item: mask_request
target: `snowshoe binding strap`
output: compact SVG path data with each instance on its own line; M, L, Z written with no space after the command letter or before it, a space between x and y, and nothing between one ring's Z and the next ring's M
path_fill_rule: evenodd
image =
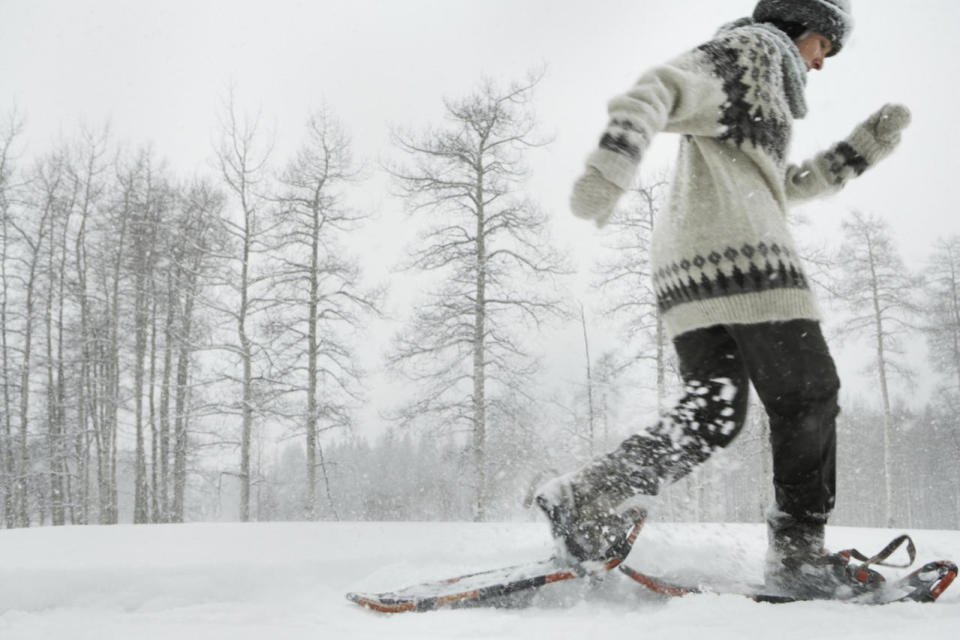
M883 549L872 557L868 557L855 549L850 549L839 552L839 555L846 557L848 561L852 558L862 563L861 568L865 569L871 565L881 566L895 568L906 568L912 565L916 559L916 548L914 543L908 535L904 534L895 538ZM906 544L906 550L910 560L904 564L892 563L886 561L897 549Z
M647 510L641 507L632 507L624 512L624 517L632 524L615 543L611 545L609 555L616 560L615 566L621 562L630 552L642 528L647 516Z

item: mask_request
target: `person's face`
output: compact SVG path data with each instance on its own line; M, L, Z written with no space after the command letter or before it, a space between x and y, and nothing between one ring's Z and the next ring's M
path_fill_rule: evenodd
M804 37L796 42L799 51L806 64L808 71L813 70L822 70L826 56L828 55L832 48L832 44L828 38L819 32L812 31Z

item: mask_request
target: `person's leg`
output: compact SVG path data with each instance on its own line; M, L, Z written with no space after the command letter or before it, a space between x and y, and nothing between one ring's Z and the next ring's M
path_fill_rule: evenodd
M674 409L651 427L628 438L613 451L595 459L579 470L548 482L538 493L537 502L550 519L555 537L564 543L569 553L579 559L601 559L608 550L610 543L624 524L621 518L624 504L637 496L655 496L663 486L684 476L707 459L717 449L730 443L739 432L745 419L749 384L747 372L734 340L727 328L716 326L683 334L674 341L685 385L684 394Z
M770 583L811 597L830 596L837 587L847 582L842 559L826 555L824 548L825 525L835 503L836 453L836 418L839 412L838 395L840 383L835 366L817 321L796 320L788 322L732 327L752 381L769 416L776 507L768 513L769 548L767 572Z
M821 528L826 522L835 502L836 418L839 412L838 395L840 384L835 365L817 322L808 320L731 327L755 388L770 418L770 435L773 457L773 475L778 521L792 521Z
M684 394L672 410L653 426L628 438L607 457L632 468L647 468L651 479L642 489L642 493L656 495L662 487L687 475L706 460L718 449L728 446L740 432L746 417L749 391L749 381L745 364L735 341L726 327L716 326L681 335L674 342L684 386Z

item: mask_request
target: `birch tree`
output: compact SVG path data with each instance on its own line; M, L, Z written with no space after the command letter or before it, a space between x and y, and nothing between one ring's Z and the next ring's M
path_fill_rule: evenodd
M44 255L50 241L51 221L58 213L61 186L64 179L63 156L57 153L51 153L37 161L28 179L29 191L21 215L9 221L21 244L21 254L18 261L18 279L21 286L23 311L20 320L19 404L17 411L19 422L14 455L14 524L25 528L30 525L30 495L33 481L31 470L32 463L30 453L31 430L32 386L34 373L35 341L36 332L39 328L38 307L42 300L45 270Z
M70 179L68 153L65 147L58 154L55 181L43 180L50 192L44 197L52 199L51 215L47 218L48 228L45 252L45 294L43 320L45 351L46 463L49 483L48 500L52 525L65 525L68 520L68 508L72 503L68 449L68 424L74 424L67 416L67 358L74 359L66 353L65 320L67 301L65 293L68 263L68 246L70 221L78 194L78 185Z
M97 328L97 376L101 415L95 437L99 507L99 523L116 525L119 521L118 464L120 414L123 403L122 382L126 369L124 357L124 341L129 332L128 283L130 274L129 265L129 242L131 225L138 206L138 181L146 159L142 151L126 156L118 155L114 162L114 173L109 201L99 219L94 266L97 272L99 308L96 312Z
M903 354L901 337L914 328L919 310L916 301L923 280L908 272L897 251L884 221L876 216L854 212L842 221L844 239L838 254L839 278L836 290L849 314L840 327L841 336L867 337L875 350L871 370L876 375L883 414L883 429L886 508L886 524L892 526L894 496L893 489L894 470L892 444L893 417L890 387L891 377L895 375L909 380L913 372L898 359Z
M960 393L960 236L953 236L949 238L941 238L936 241L934 251L929 260L926 272L925 309L925 329L928 341L930 357L936 370L944 375L941 387Z
M196 180L185 188L174 224L173 239L167 285L167 313L164 330L166 348L164 353L160 414L160 431L159 474L161 515L164 521L184 522L191 421L194 417L193 403L199 394L194 388L195 354L204 348L202 318L203 312L216 311L218 307L211 305L207 290L215 284L217 264L227 242L222 221L225 205L225 195L206 180Z
M79 317L79 325L74 327L79 343L76 356L81 359L78 388L75 395L78 436L78 473L82 473L83 501L81 508L83 522L90 522L90 500L96 496L97 523L114 525L118 520L117 460L120 413L124 402L121 382L125 373L123 361L126 331L129 267L127 263L129 226L137 201L135 188L140 156L115 154L108 159L107 134L105 130L97 133L84 131L71 156L69 174L77 193L74 217L77 221L73 238L73 283L70 290ZM88 476L95 475L95 486L90 486Z
M266 168L271 145L262 132L259 117L248 118L239 114L231 93L221 115L221 140L217 152L220 174L236 205L236 215L230 219L224 218L224 231L231 240L233 249L229 258L229 273L222 283L229 292L230 305L221 307L220 311L233 322L236 342L226 348L239 359L240 376L226 371L225 376L240 386L240 399L226 410L240 416L240 455L238 476L241 488L239 511L242 522L250 520L251 490L251 450L256 408L259 403L257 386L263 384L259 361L264 353L257 336L256 323L267 304L263 296L263 288L266 278L259 267L263 252L266 232L263 208L268 189Z
M120 175L120 183L129 203L129 245L128 262L123 266L128 272L127 280L132 288L123 292L131 299L133 344L133 384L132 393L134 406L134 523L144 523L149 521L144 414L145 370L149 324L149 301L151 292L148 283L151 278L156 256L155 246L157 241L154 216L156 212L155 195L155 176L152 154L143 149L137 156L129 168Z
M408 160L391 169L414 214L427 220L417 246L411 253L411 268L434 275L440 283L420 302L408 327L398 335L389 361L417 384L416 396L400 416L407 423L430 423L469 434L474 496L473 518L483 521L487 508L487 432L494 412L510 413L504 404L508 389L523 392L536 365L519 329L524 325L534 327L561 310L559 298L550 295L544 283L564 270L545 235L546 219L535 205L522 197L525 152L540 144L530 103L537 78L503 88L487 81L465 98L445 101L445 125L418 134L396 132L395 141Z
M12 202L16 197L16 174L14 146L24 127L24 120L15 110L7 116L0 131L0 391L2 391L0 417L0 490L2 494L2 517L7 527L13 527L16 521L15 506L15 485L16 471L13 433L15 416L14 409L16 386L14 382L13 339L10 323L12 319L10 311L11 305L13 270L13 245Z
M284 411L286 417L296 422L306 438L306 490L304 516L313 521L320 514L317 500L318 470L322 476L325 495L334 518L338 517L331 494L328 469L320 440L321 433L351 426L353 413L362 399L362 375L349 336L361 330L367 313L377 313L378 293L362 288L358 261L351 259L342 242L346 234L356 228L361 218L343 203L343 189L357 178L357 168L351 153L349 141L340 124L323 108L309 118L301 147L279 179L276 239L271 262L271 297L274 301L269 325L278 371L274 376L285 394L292 397L292 406Z
M73 446L76 482L74 500L76 507L73 521L78 524L90 523L91 498L90 469L93 437L99 430L99 401L95 379L95 322L92 317L96 305L91 299L90 268L88 262L91 241L89 232L94 223L92 219L100 213L107 190L106 177L109 166L107 157L108 129L97 132L83 128L80 138L71 151L68 169L77 194L74 217L77 221L71 245L73 276L64 278L68 283L67 293L73 300L77 316L74 326L76 341L76 355L79 359L73 383L76 412L76 426Z

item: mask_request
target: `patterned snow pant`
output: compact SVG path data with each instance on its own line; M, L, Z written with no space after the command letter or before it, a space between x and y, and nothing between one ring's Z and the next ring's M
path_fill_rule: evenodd
M588 473L600 486L625 498L638 493L656 495L662 486L685 476L717 450L730 444L741 430L747 413L749 383L753 384L769 416L776 504L779 512L798 524L823 525L835 503L835 420L838 413L838 393L840 385L836 369L818 323L807 319L784 322L710 327L683 334L674 341L686 390L676 406L654 426L625 440L617 449L588 466Z

